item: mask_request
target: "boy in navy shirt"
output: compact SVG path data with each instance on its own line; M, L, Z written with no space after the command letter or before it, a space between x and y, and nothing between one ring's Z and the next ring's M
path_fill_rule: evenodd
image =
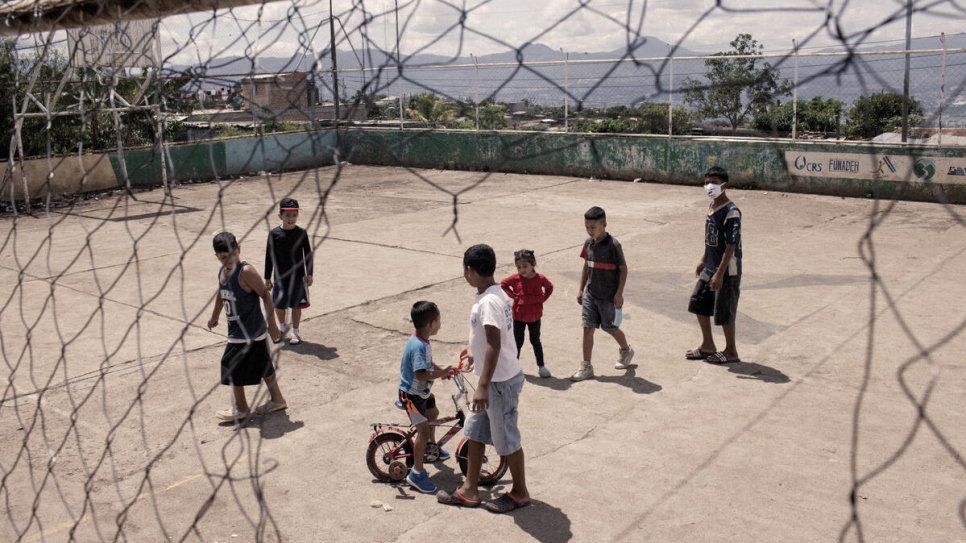
M735 343L735 327L742 269L741 228L741 214L736 204L729 199L725 191L729 178L726 169L713 165L706 172L704 189L712 200L706 219L704 253L694 271L698 279L689 302L688 311L696 314L702 333L702 343L696 348L686 352L686 359L703 359L711 363L731 363L740 362ZM726 344L724 351L717 351L712 333L711 321L713 315L715 325L721 326L725 336Z

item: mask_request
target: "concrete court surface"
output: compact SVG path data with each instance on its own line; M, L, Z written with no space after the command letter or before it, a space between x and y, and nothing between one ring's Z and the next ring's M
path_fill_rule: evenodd
M0 277L9 292L0 314L6 385L0 411L1 541L544 541L966 541L966 414L965 307L966 229L962 207L737 190L728 191L743 211L744 272L737 330L742 363L721 366L683 359L700 338L696 322L685 310L701 251L707 198L701 188L556 177L345 166L336 178L336 167L175 188L167 204L161 190L107 196L33 216L1 217ZM551 379L539 379L529 344L521 356L527 376L520 418L532 506L507 515L438 505L434 497L373 480L363 461L372 422L406 420L393 406L401 351L411 330L410 304L424 298L440 304L443 325L433 349L438 363L453 363L465 342L474 291L462 280L461 257L468 245L490 243L498 254L497 280L513 272L512 251L530 247L556 290L544 308L543 339ZM224 228L242 238L242 255L262 270L266 231L277 222L275 202L291 193L304 206L300 220L318 243L312 305L304 314L304 344L277 349L280 384L291 408L236 427L212 416L228 405L228 390L216 384L226 325L206 331L218 267L209 240ZM637 353L631 370L615 370L616 343L598 331L594 357L597 379L573 384L567 378L580 363L580 311L576 301L584 211L595 204L608 211L608 229L623 245L629 266L623 328ZM452 490L461 479L455 459L428 468L439 487ZM444 415L452 413L452 384L441 380L434 388ZM329 188L325 223L320 214L320 194ZM850 509L853 470L860 483ZM508 488L508 477L491 494Z

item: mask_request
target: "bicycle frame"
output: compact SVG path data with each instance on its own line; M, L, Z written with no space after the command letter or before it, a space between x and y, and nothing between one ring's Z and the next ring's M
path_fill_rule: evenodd
M407 424L391 423L371 423L373 431L366 453L366 462L370 471L380 482L402 481L414 463L414 436L418 430L411 422ZM433 428L445 426L451 427L443 436L433 443L428 443L424 455L424 462L435 462L438 458L442 447L465 427L466 416L460 401L469 407L463 374L463 360L467 357L465 348L460 357L460 366L442 379L452 379L458 391L452 398L456 411L455 415L439 418L429 423ZM491 449L484 455L478 483L484 486L495 485L506 472L508 467L504 458ZM456 459L462 473L466 475L469 463L469 440L464 437L456 447Z
M440 438L436 442L440 448L461 431L465 423L465 415L459 400L466 395L463 375L459 373L450 376L459 392L451 397L456 410L456 415L439 418L429 423L430 427L450 426L449 430ZM403 434L407 442L411 443L414 435L417 431L416 427L410 421L409 425L397 423L372 423L373 437L384 430L391 430ZM410 455L400 451L402 444L392 450L391 454L404 458Z

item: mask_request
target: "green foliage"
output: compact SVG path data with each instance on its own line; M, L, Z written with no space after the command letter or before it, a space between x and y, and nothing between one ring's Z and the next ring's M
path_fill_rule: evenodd
M573 132L660 134L665 136L668 132L668 104L645 103L639 108L630 108L623 106L606 109L597 116L583 119L573 119L569 122ZM673 110L674 134L687 134L693 125L692 116L683 106ZM619 112L620 118L612 118L611 115Z
M637 110L636 115L639 119L640 133L651 134L668 134L668 103L648 103L643 105ZM673 134L677 135L689 133L694 124L691 113L684 106L673 109Z
M611 119L615 119L625 118L633 116L633 110L627 106L621 105L619 106L614 106L605 108L602 113L603 116Z
M606 117L594 119L584 119L578 120L572 123L573 131L579 132L600 133L634 133L639 132L637 122L626 119L612 119Z
M506 128L507 124L504 116L508 106L503 104L499 104L489 101L485 101L480 104L479 114L479 118L480 129L489 130L498 130Z
M474 119L462 118L461 119L447 124L447 128L451 129L468 130L475 130L476 126L476 123Z
M455 110L451 105L446 103L442 98L432 93L423 93L410 98L410 106L406 111L407 116L411 119L423 121L432 127L436 128L444 124L455 115Z
M53 117L49 120L43 117L25 117L22 122L21 137L24 157L65 154L117 148L119 144L125 148L153 144L156 137L157 119L154 111L139 111L122 113L117 116L103 109L111 106L110 88L103 83L113 79L111 75L95 69L78 70L70 73L66 57L56 52L46 56L29 59L17 58L14 39L0 40L0 92L5 102L0 108L0 156L8 158L16 129L12 105L14 100L18 111L22 111L26 102L26 113L40 112L39 108L27 99L25 81L29 81L36 69L37 75L36 82L30 89L32 95L44 104L52 103L52 110L56 112L76 112L76 115L62 115ZM166 96L176 92L189 81L191 74L187 73L182 77L151 83L136 104L135 100L148 73L144 70L139 78L124 78L117 80L114 92L132 105L146 105L155 95ZM54 95L63 81L62 92L54 102ZM22 81L20 86L13 85L16 80ZM121 106L120 100L115 100L116 105Z
M797 131L803 131L822 132L827 134L837 132L844 105L841 101L831 98L826 100L817 95L810 100L798 100L797 113ZM792 132L793 102L789 102L773 104L764 112L760 112L754 117L753 125L756 129L784 135Z
M0 160L6 161L9 156L9 147L14 131L14 119L9 97L14 89L13 85L15 74L18 70L14 48L16 42L12 39L0 40L0 96L4 97L0 107Z
M249 129L244 129L232 125L222 124L215 127L215 131L219 138L226 138L242 136L251 136L253 132Z
M371 119L377 119L382 118L382 109L376 102L386 96L369 94L360 89L352 98L349 103L349 107L361 107L365 109L366 113L366 118Z
M882 133L896 130L901 124L903 98L901 94L893 92L873 93L868 99L864 95L854 102L848 113L848 120L843 130L843 136L847 139L870 139ZM918 125L923 122L923 112L920 102L911 96L908 105L908 122L910 126Z
M685 79L683 90L686 102L703 119L726 118L734 129L741 127L748 115L757 116L766 113L768 105L778 97L790 94L790 83L779 77L779 71L761 58L736 58L748 55L760 55L764 48L749 34L740 34L730 44L733 50L717 53L705 61L707 71L705 75L706 83L690 78Z

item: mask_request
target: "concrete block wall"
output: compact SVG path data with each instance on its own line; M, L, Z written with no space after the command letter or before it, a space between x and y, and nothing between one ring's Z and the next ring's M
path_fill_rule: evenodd
M265 171L288 171L332 165L335 160L346 160L354 164L541 174L697 185L702 183L702 174L710 164L719 164L729 169L733 185L744 188L858 197L966 203L966 149L842 142L765 140L514 132L493 132L378 129L326 131L207 141L168 146L168 181L201 181ZM24 168L30 197L98 190L133 185L159 185L162 181L160 155L152 148L125 150L123 168L118 153L28 161ZM3 200L22 200L24 192L19 169L2 184Z

